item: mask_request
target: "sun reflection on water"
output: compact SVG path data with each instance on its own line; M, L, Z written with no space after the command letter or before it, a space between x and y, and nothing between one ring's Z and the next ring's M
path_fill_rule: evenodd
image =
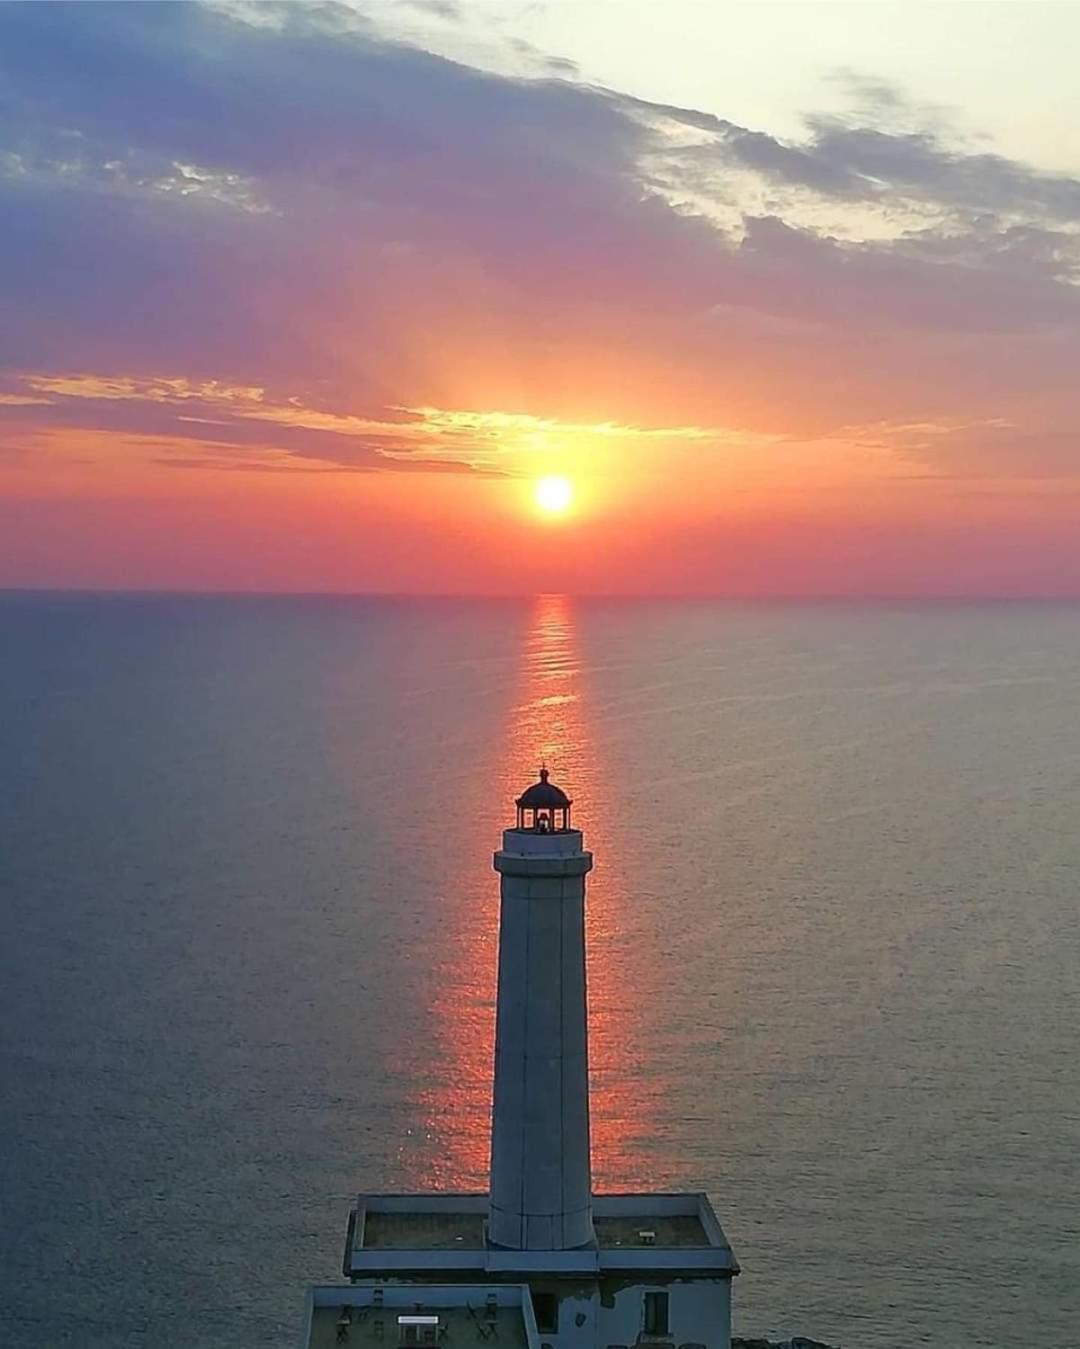
M574 601L563 595L544 595L535 599L522 646L518 686L493 772L492 801L480 812L470 845L475 855L460 871L462 894L452 897L440 942L446 950L443 975L431 981L434 1074L416 1090L413 1110L425 1154L415 1182L445 1189L485 1189L487 1184L498 928L498 884L489 857L513 817L513 802L546 764L554 781L575 798L574 821L598 859L587 890L586 921L589 990L593 1168L597 1187L614 1188L654 1183L646 1157L651 1101L665 1088L652 1063L645 1077L639 1009L649 968L625 933L626 899L625 859L620 866L620 823L592 730Z

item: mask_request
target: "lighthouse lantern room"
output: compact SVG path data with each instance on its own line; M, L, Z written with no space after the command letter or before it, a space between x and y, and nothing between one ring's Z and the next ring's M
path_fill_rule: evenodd
M571 827L570 816L572 801L561 789L549 781L549 773L546 767L541 767L539 781L528 788L516 801L518 830L528 830L540 833L568 831Z

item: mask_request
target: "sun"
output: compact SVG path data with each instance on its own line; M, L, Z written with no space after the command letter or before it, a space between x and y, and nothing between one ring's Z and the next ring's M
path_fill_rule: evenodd
M547 476L537 482L534 493L536 504L545 514L560 515L567 511L573 499L573 486L567 478L560 476Z

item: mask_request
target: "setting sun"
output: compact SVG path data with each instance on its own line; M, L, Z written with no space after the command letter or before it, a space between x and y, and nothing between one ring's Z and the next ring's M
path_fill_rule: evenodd
M538 481L535 491L535 501L542 511L549 514L562 514L569 508L573 497L573 487L569 480L560 476L548 476Z

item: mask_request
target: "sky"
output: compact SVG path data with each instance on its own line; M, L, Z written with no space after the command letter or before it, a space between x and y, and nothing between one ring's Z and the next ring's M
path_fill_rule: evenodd
M1080 596L1080 192L1080 4L975 1L389 0L379 4L99 3L0 5L0 587L456 593L987 596ZM570 510L553 516L536 508L535 482L554 474L573 484Z

